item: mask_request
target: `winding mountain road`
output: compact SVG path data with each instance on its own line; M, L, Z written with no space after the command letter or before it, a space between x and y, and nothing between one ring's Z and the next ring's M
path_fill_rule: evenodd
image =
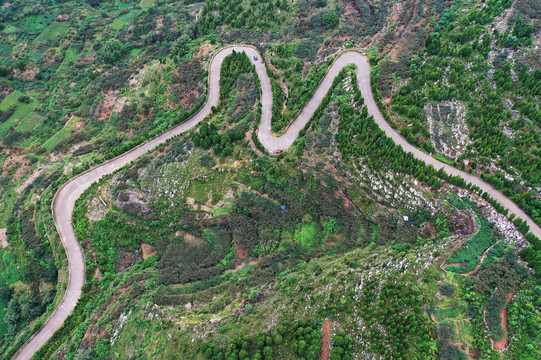
M34 355L61 326L74 309L81 295L85 279L85 264L83 250L76 238L71 222L75 201L94 183L102 177L119 169L172 138L194 127L211 113L211 107L218 104L219 96L219 80L222 61L233 51L245 52L251 60L255 56L261 57L257 50L250 46L229 46L217 52L209 64L209 82L207 100L203 107L189 119L177 126L121 155L72 178L59 189L55 195L52 206L54 221L67 255L69 265L69 279L67 289L59 305L43 326L15 355L13 359L22 360L31 359ZM357 82L369 111L384 132L406 151L438 169L443 168L448 174L461 176L468 182L478 186L510 211L527 222L533 234L541 238L541 228L523 211L512 201L489 184L478 178L439 161L411 145L388 124L377 106L372 94L368 61L363 55L356 51L344 51L337 57L311 98L282 137L274 137L271 133L271 124L273 95L270 81L264 64L259 61L255 61L255 67L261 83L261 91L262 113L258 136L261 143L270 152L289 148L300 132L311 118L342 68L351 64L356 66Z

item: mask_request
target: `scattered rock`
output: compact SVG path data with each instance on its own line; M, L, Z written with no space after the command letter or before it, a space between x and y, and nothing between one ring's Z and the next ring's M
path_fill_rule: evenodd
M7 229L6 228L2 228L1 230L0 228L0 245L5 248L9 246L9 244L7 241L7 237L6 233Z

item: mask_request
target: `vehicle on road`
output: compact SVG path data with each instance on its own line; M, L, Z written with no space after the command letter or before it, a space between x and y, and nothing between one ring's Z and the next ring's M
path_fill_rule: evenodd
M283 152L283 149L278 149L277 151L276 149L276 154L279 154Z
M253 57L256 62L258 59L258 58L259 57L255 56Z

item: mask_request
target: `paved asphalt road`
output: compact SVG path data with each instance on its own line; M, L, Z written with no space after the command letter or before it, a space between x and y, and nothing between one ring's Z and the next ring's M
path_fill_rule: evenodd
M438 169L443 168L448 174L462 176L466 181L478 186L520 218L527 221L532 233L541 238L541 228L513 202L489 184L478 178L439 161L411 145L388 124L377 106L371 90L368 59L356 51L345 51L338 56L312 97L283 135L277 138L271 135L272 101L273 103L271 83L263 63L254 60L254 56L261 57L255 48L248 46L229 46L217 52L209 64L209 84L207 100L204 106L190 119L141 145L123 154L71 179L58 190L53 201L53 212L55 224L66 252L69 264L69 280L66 292L58 307L44 325L19 351L14 358L18 360L30 359L62 325L75 306L81 295L82 288L85 282L85 265L83 251L75 236L71 224L71 220L75 202L90 185L102 177L119 169L170 139L192 128L210 114L212 106L217 105L219 97L219 77L222 60L234 50L238 52L244 51L255 64L261 85L262 114L258 137L267 150L272 153L280 149L287 150L309 120L330 88L334 79L343 67L354 63L357 69L357 81L369 111L384 132L406 151Z

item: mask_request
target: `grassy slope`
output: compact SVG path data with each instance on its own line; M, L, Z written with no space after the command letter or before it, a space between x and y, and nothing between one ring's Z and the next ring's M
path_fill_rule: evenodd
M1 124L0 125L0 137L5 136L9 129L17 127L20 122L26 121L25 118L30 115L35 108L38 104L37 102L33 101L27 104L18 101L19 98L26 95L18 91L12 91L0 104L0 110L5 111L12 107L16 108L12 115Z

